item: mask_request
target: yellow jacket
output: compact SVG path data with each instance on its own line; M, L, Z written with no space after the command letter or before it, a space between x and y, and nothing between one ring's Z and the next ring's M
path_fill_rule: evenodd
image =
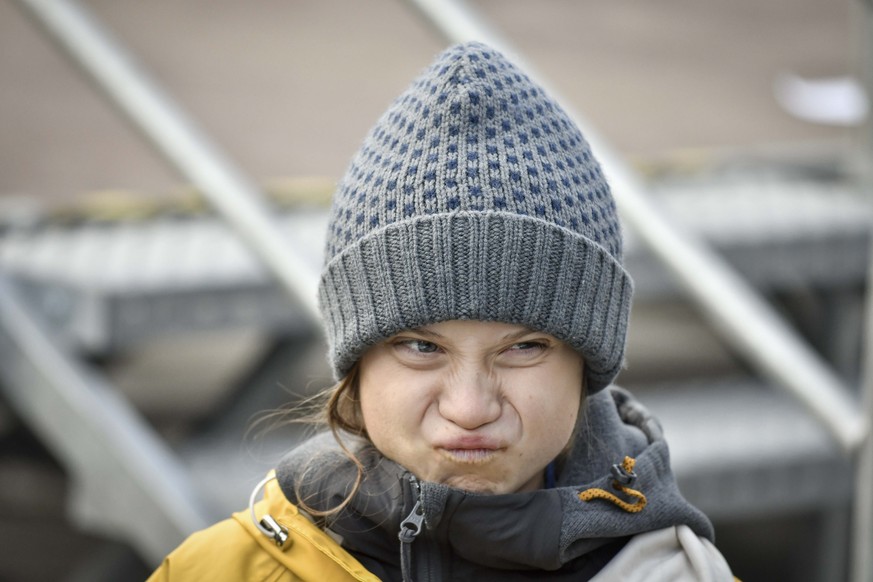
M288 530L288 540L280 547L255 526L248 511L236 512L232 517L193 534L168 556L147 582L222 581L254 581L273 582L310 581L327 582L354 581L378 582L378 578L365 569L357 560L339 546L334 540L315 525L285 498L276 480L272 479L265 486L264 499L254 506L257 517L269 514L282 526Z
M193 534L168 556L147 582L222 582L226 581L281 582L309 581L328 582L343 582L347 581L378 582L377 578L287 500L274 478L265 485L264 499L255 505L255 514L259 517L269 514L286 529L289 537L280 547L256 527L248 511L242 511L211 527ZM735 579L718 551L706 540L702 540L686 526L678 526L637 535L591 582L649 582L653 580L725 582Z

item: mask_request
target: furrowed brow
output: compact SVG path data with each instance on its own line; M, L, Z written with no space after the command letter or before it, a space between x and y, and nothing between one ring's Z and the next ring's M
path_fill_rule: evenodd
M423 328L413 328L405 331L408 333L412 333L424 336L433 339L444 339L444 336L434 331Z
M524 328L517 331L509 333L503 336L500 340L506 342L516 340L536 332L536 331L528 328Z

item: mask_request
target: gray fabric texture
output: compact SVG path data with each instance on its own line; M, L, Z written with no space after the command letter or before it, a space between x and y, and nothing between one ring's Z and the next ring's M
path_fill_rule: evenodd
M583 571L586 560L598 560L598 551L617 540L678 525L686 525L697 535L712 541L714 532L708 519L681 496L670 469L668 449L656 420L626 392L612 386L588 399L587 410L567 459L559 467L557 488L507 495L478 495L430 482L420 482L420 497L427 527L423 538L431 540L438 564L450 557L455 572L502 574L511 571ZM399 558L397 535L402 518L411 510L403 489L408 487L408 472L362 441L347 440L367 468L367 476L349 508L333 519L330 527L345 538L344 546L357 555L367 555L378 561L390 564ZM345 498L354 477L353 464L341 453L331 434L320 435L285 457L276 470L282 490L294 504L302 499L319 510L334 507ZM636 458L636 478L632 486L646 495L648 503L640 513L628 513L605 500L580 501L578 492L594 487L612 490L612 466L621 462L626 455ZM429 542L416 541L412 551L421 553Z
M453 319L470 319L514 323L545 331L574 346L585 358L588 393L593 393L610 384L622 366L633 284L622 266L622 236L609 186L581 133L551 97L499 53L482 44L472 43L449 48L391 105L366 138L335 193L329 223L325 266L318 291L329 344L329 358L337 378L344 376L366 348L402 330Z
M675 526L635 536L610 563L594 577L590 582L645 582L658 581L681 582L735 582L729 566L717 549L707 540L698 537L685 526Z

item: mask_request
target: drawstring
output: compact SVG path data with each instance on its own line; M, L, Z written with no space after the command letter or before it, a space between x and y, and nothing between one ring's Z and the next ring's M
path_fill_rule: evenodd
M271 515L267 514L260 520L257 519L254 509L255 501L260 492L270 480L275 479L275 475L267 475L255 488L252 492L250 497L249 504L250 515L253 523L261 533L270 538L280 547L288 540L288 530L280 525L275 520Z
M612 485L614 489L636 499L635 503L630 503L621 499L612 493L600 488L591 488L577 494L580 500L587 502L597 499L602 499L613 503L624 511L631 513L637 513L643 510L648 502L643 492L628 487L638 478L634 470L636 460L626 455L622 465L613 465L611 471L615 479Z

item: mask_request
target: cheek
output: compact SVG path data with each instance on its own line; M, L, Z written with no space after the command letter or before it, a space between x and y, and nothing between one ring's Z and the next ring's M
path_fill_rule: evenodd
M381 349L377 347L366 353L361 361L358 390L359 405L364 425L371 438L378 435L382 432L386 421L390 416L390 406L393 399L385 399L385 393L389 388L384 381L386 377L385 370L387 363Z
M376 406L375 403L380 402L382 399L374 388L363 383L362 382L359 393L361 414L366 429L371 433L378 430L382 423L382 407Z
M372 368L361 374L359 388L360 408L364 424L373 443L381 450L383 446L392 448L409 436L410 431L420 425L422 403L425 399L415 387L415 382L401 371L384 366Z
M540 378L532 385L538 388L527 396L526 410L522 412L522 421L525 425L525 431L535 436L543 448L556 453L561 451L567 444L575 429L582 398L582 382L580 373L577 381L576 374L568 374L557 381L552 377L546 379Z
M363 423L371 442L377 449L391 458L395 458L396 454L395 448L404 438L404 432L394 407L396 399L388 397L384 385L369 384L362 382L360 388L360 407Z
M393 394L393 387L390 383L383 381L376 381L362 377L359 392L361 414L366 428L371 434L385 430L395 421L402 420L397 417L397 409L401 395Z
M581 395L570 393L566 393L563 398L552 398L543 403L538 412L539 432L552 446L562 449L570 438L575 428L580 404Z

